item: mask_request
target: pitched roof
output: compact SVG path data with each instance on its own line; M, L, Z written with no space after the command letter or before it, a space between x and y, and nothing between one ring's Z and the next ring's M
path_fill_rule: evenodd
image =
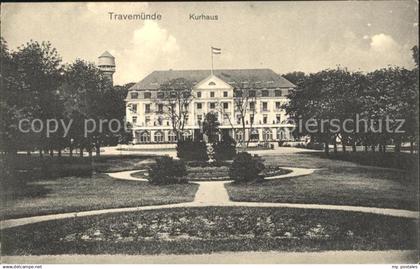
M291 88L296 86L270 69L221 69L212 71L215 75L224 81L233 86L237 83L255 82L254 88ZM211 71L209 70L167 70L163 71L154 71L147 76L142 80L134 85L128 90L157 90L164 83L177 78L183 78L193 83L194 85L206 78L210 75Z
M104 57L114 58L114 56L113 56L107 51L106 51L100 55L99 58Z

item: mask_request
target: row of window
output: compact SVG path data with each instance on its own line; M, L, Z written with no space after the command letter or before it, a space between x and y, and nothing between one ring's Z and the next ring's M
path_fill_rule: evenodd
M261 111L263 112L267 112L269 111L268 106L268 102L261 102ZM162 104L156 104L157 106L157 113L163 113L164 111L164 105ZM151 104L145 104L145 108L144 113L151 113ZM137 104L131 104L130 106L131 112L136 113L137 113ZM276 109L278 111L282 109L282 103L280 102L275 102L275 111ZM209 104L209 109L216 109L217 102L212 102L210 103ZM250 102L249 105L249 110L254 111L255 111L255 102ZM222 106L224 110L225 110L229 109L229 103L223 101ZM199 110L203 109L203 103L196 103L196 109ZM188 105L186 104L184 109L188 109Z
M165 135L163 131L155 131L153 135L153 142L177 142L177 137L175 132L171 131L168 132L167 140L165 139ZM146 143L151 142L151 135L149 131L143 131L141 132L136 132L136 137L137 141L141 143ZM276 140L286 140L290 138L289 130L281 128L276 128ZM268 128L262 130L262 141L273 141L273 131ZM260 141L260 134L257 129L253 129L249 131L249 135L250 141ZM238 141L244 141L244 134L242 130L235 130L235 139ZM186 131L181 135L186 139L191 138L191 132Z
M283 120L282 122L282 115L280 114L276 114L276 118L272 122L272 124L282 124L287 123ZM157 117L157 121L153 122L153 126L163 126L164 124L164 118L161 116ZM253 114L249 115L249 121L247 118L245 121L246 126L247 125L256 123L255 122L255 118ZM268 119L268 115L263 114L262 121L260 119L259 124L269 124ZM145 126L151 126L151 120L150 116L146 116L145 119ZM197 115L197 125L201 125L201 124L203 120L203 115ZM241 123L242 125L242 119L241 115L237 115L236 120L236 124L240 125ZM132 123L136 126L138 117L133 115L132 119ZM227 115L224 115L223 122L224 123L229 123L228 117L231 117ZM185 118L185 122L188 122L188 115L186 115ZM169 121L166 121L166 126L170 126L170 125ZM216 117L217 115L219 113L216 113Z
M259 90L261 91L253 90L235 90L234 95L236 97L248 96L249 97L257 97L259 96L264 97L268 97L272 96L276 97L280 97L287 94L288 93L287 89L280 90L280 89L271 90L265 89L267 90ZM152 97L152 93L150 92L143 92L143 99L151 99ZM131 92L130 94L130 98L133 99L138 99L139 97L139 92ZM156 96L159 100L165 97L165 92L157 92ZM195 93L197 98L201 98L202 97L202 93L203 92L199 91ZM210 94L210 98L212 98L216 97L216 92L211 90ZM222 96L225 97L229 97L229 92L224 90ZM166 94L172 94L170 95L176 96L176 92L170 92ZM270 94L271 91L271 96Z

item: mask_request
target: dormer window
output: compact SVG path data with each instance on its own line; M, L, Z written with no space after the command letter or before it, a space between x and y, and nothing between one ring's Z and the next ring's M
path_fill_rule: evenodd
M130 95L131 99L137 99L138 97L138 93L136 92L132 92Z
M210 86L215 86L216 84L216 83L212 81L207 84Z

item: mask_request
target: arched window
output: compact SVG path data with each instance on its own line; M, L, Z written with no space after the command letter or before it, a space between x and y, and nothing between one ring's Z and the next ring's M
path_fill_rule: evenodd
M263 140L266 141L271 141L272 139L272 133L271 129L267 128L263 130Z
M150 135L148 131L143 131L140 135L140 142L142 143L146 143L150 142Z
M156 131L154 134L154 141L157 142L164 142L164 134L160 131Z
M277 128L277 138L280 142L281 141L285 140L285 133L283 128Z
M250 132L250 141L257 142L255 141L259 141L259 133L257 129L252 129Z
M182 135L184 140L186 140L190 138L191 136L191 132L189 131L184 131Z
M237 130L235 133L235 135L236 141L240 142L244 141L244 134L242 130Z
M177 142L177 137L175 132L173 131L169 131L168 136L168 141L171 142Z

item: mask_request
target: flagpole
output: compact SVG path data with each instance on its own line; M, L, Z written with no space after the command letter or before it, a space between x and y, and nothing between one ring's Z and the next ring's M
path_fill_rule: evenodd
M211 75L213 75L213 49L211 46Z

